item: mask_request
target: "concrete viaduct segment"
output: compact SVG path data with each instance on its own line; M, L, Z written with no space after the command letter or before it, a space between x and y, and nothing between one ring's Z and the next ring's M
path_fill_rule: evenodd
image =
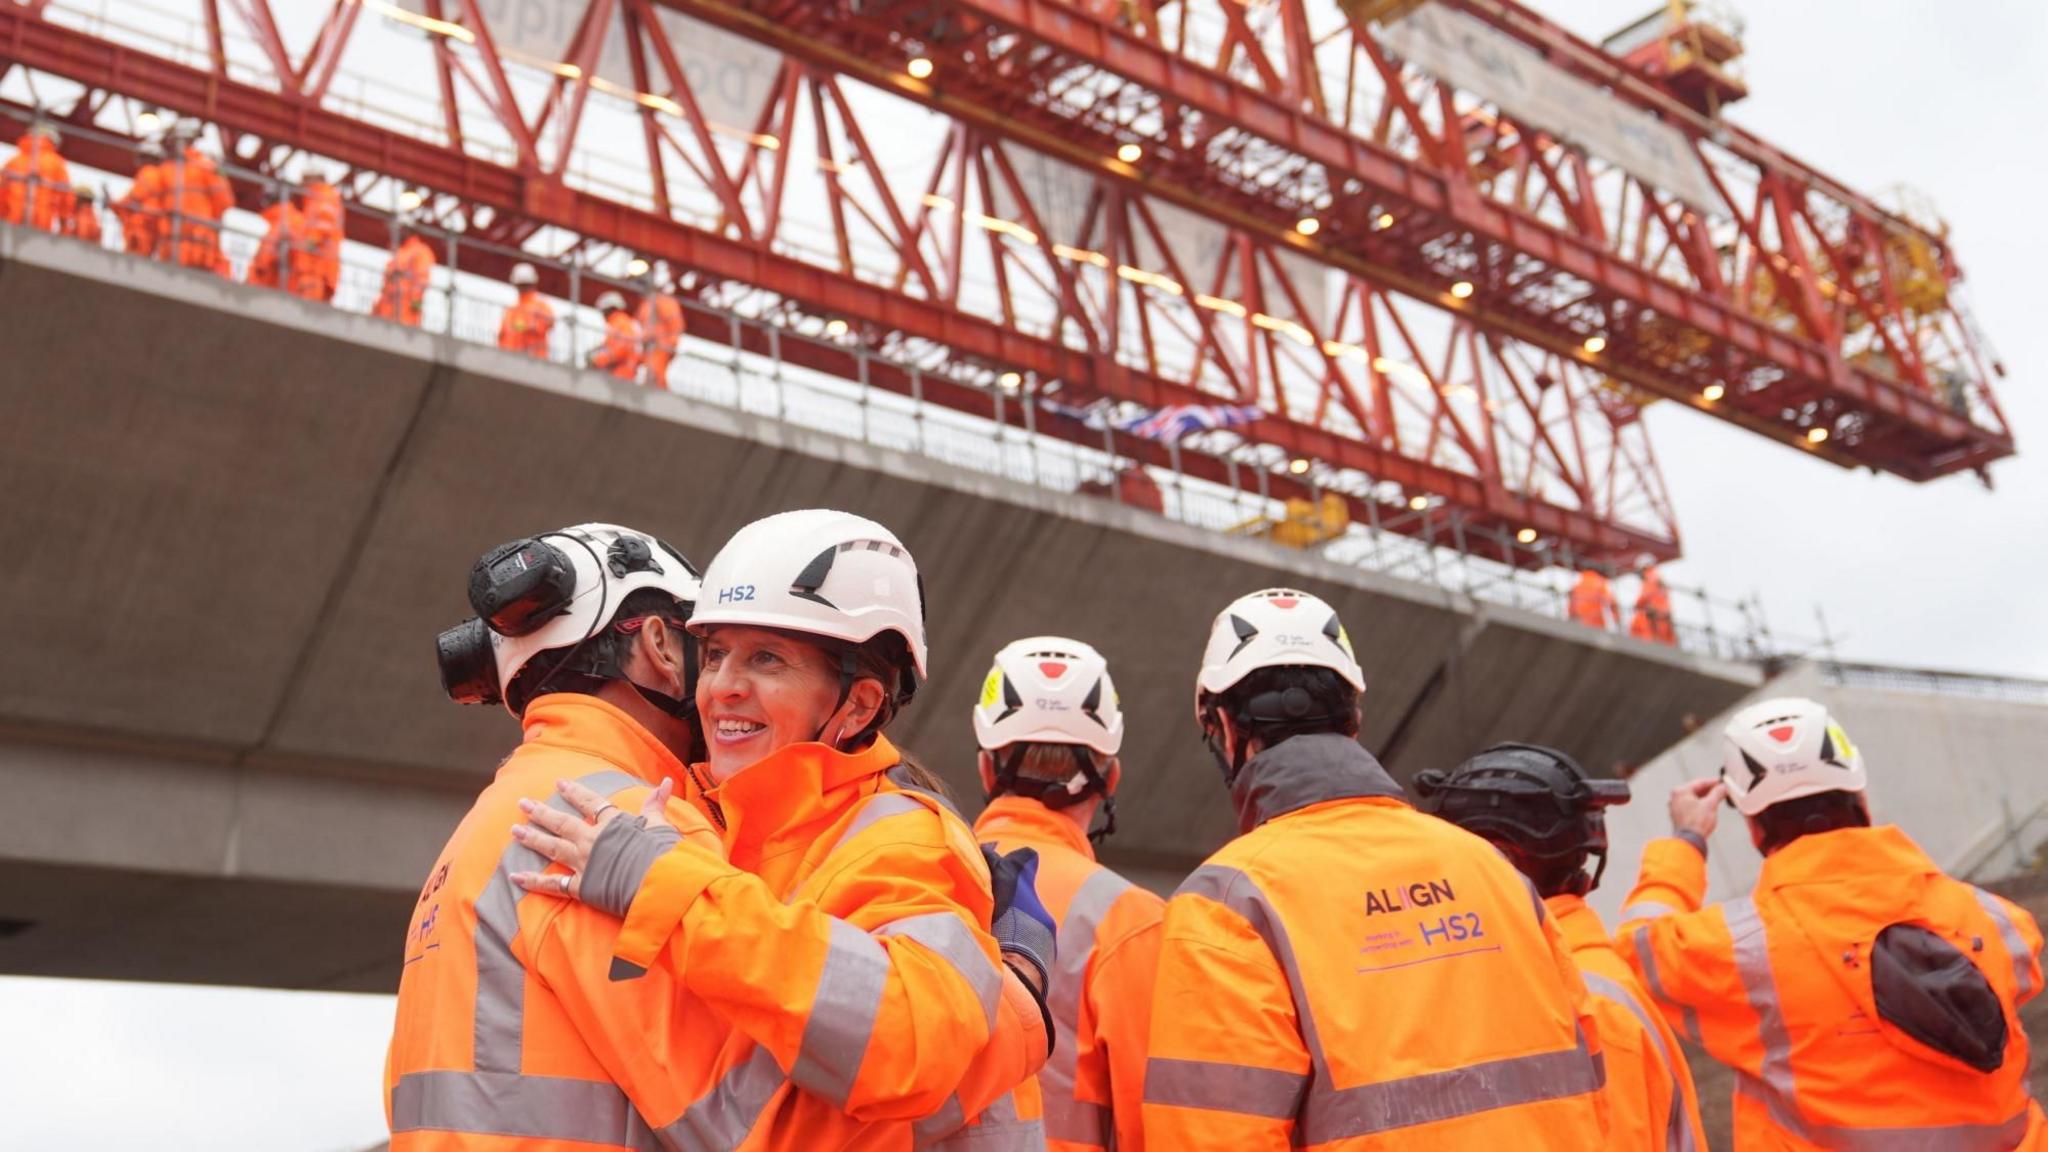
M990 654L1010 638L1052 630L1090 639L1111 659L1129 716L1123 827L1105 855L1155 886L1168 886L1232 831L1227 802L1190 717L1192 675L1209 619L1230 597L1264 585L1294 584L1329 598L1345 617L1370 680L1363 740L1404 777L1506 737L1555 742L1600 771L1646 761L1758 684L1756 671L1588 631L1256 542L1215 535L1100 500L1027 488L944 465L54 238L0 228L0 536L9 542L0 584L0 972L369 990L394 987L405 918L432 856L516 734L502 711L458 708L439 693L432 637L463 615L466 566L491 544L566 523L609 519L660 533L701 564L742 523L777 510L826 504L874 516L897 531L920 560L930 597L935 679L898 724L902 744L974 797L969 710Z

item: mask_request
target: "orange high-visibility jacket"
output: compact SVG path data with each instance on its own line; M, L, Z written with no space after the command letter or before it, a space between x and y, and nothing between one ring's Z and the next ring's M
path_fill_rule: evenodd
M1597 1026L1578 972L1528 882L1486 841L1406 805L1399 786L1354 739L1324 734L1295 736L1253 756L1231 784L1242 834L1189 876L1168 904L1152 1014L1144 1109L1145 1139L1154 1150L1409 1149L1582 1151L1602 1144L1604 1106Z
M156 224L160 256L187 266L227 274L227 264L220 247L218 223L233 202L232 190L210 157L193 147L163 165L164 189L156 210L163 214Z
M285 202L278 202L266 207L262 213L269 226L245 272L245 282L255 286L278 287L285 285L297 245L302 242L303 220L298 209Z
M373 315L409 326L417 326L422 322L424 297L436 261L431 249L417 234L408 234L387 264L382 290L373 308Z
M1753 895L1704 908L1705 858L1697 843L1672 837L1646 845L1640 881L1628 899L1618 945L1668 1019L1736 1073L1734 1140L1738 1149L1939 1149L1951 1152L1995 1152L2048 1145L2040 1109L2027 1094L2029 1046L2016 1009L2040 989L2042 936L2033 919L2015 905L1947 876L1896 826L1842 829L1803 836L1766 857ZM1978 969L2002 1003L2006 1034L2003 1062L1987 1074L1914 1038L1878 1011L1872 945L1881 930L1902 922L1933 931Z
M1669 592L1662 581L1660 572L1653 566L1643 574L1639 591L1633 607L1630 624L1630 634L1635 637L1666 645L1675 645L1677 641Z
M591 366L605 370L617 378L630 381L636 378L640 366L643 341L643 334L637 321L625 309L611 311L606 318L606 334L603 342L590 358Z
M47 231L58 231L66 227L75 209L76 196L70 185L68 167L49 138L31 131L17 141L18 152L0 167L0 223L23 225Z
M1029 846L1038 852L1037 895L1058 925L1049 1000L1057 1032L1056 1049L1040 1077L1049 1150L1059 1152L1114 1148L1121 1152L1143 1152L1142 1098L1151 1004L1165 901L1097 863L1089 839L1071 819L1029 798L1005 796L993 799L975 823L975 835L1006 853Z
M668 367L677 351L685 329L685 318L680 304L674 298L658 293L650 293L643 298L637 311L636 320L641 327L645 344L645 359L648 369L648 383L666 389Z
M136 254L158 256L157 248L158 238L162 230L168 184L165 163L143 164L138 170L127 193L113 206L122 225L125 251Z
M80 240L95 244L101 242L103 233L97 204L91 196L79 195L72 217L68 223L67 232Z
M552 306L534 289L522 289L516 302L504 311L498 336L498 347L543 358L548 356L550 335L554 320Z
M305 185L301 205L304 221L303 241L305 248L303 264L294 273L293 293L311 299L331 300L339 279L341 245L344 232L344 211L338 190L332 184L316 181Z
M1601 1147L1616 1152L1705 1152L1708 1147L1701 1124L1694 1083L1678 1040L1614 945L1598 914L1579 896L1559 895L1545 899L1546 906L1586 984L1598 1025L1607 1076L1608 1138Z
M689 788L684 765L627 714L593 696L554 693L533 700L524 714L524 743L506 759L443 850L423 887L408 935L384 1084L393 1152L587 1152L592 1148L646 1149L651 1133L640 1112L667 1108L680 1097L661 1074L659 1050L649 1050L652 1028L677 1013L675 986L662 971L624 982L612 978L609 965L619 928L617 919L578 903L530 896L508 881L514 871L537 870L547 861L510 838L521 797L558 805L556 780L577 780L605 794L627 813L637 812L650 786L669 776ZM674 809L678 826L701 824Z
M934 798L899 787L889 776L901 757L884 738L852 755L815 742L788 746L705 792L707 807L722 824L727 859L687 842L655 859L640 882L619 935L613 974L625 978L638 969L671 973L682 991L668 1017L641 1023L679 1095L645 1117L685 1147L756 1150L970 1148L980 1152L1040 1149L1043 1135L1035 1073L1047 1054L1037 1008L1018 984L1013 997L994 939L985 931L993 906L987 869L967 825Z
M1567 614L1571 621L1594 628L1606 629L1611 622L1618 621L1618 609L1608 580L1597 571L1581 571L1574 586L1569 594Z

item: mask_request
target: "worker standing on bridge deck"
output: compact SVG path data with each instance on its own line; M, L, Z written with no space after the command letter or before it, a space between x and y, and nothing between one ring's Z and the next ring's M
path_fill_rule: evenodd
M413 227L410 214L402 212L393 218L392 231L404 237L387 263L381 292L373 308L373 315L411 327L417 327L422 323L425 294L437 262L431 248Z
M269 225L249 263L244 282L254 286L277 288L287 284L295 254L303 241L303 219L299 209L292 204L290 190L281 184L273 189L271 203L260 213Z
M1568 618L1574 622L1603 631L1620 624L1619 611L1608 578L1594 569L1581 570L1569 595L1567 609Z
M304 171L301 210L303 217L302 249L294 263L290 289L296 295L308 299L331 301L338 285L341 247L345 228L344 208L338 191L330 181L326 169L309 165Z
M114 204L114 210L122 225L124 249L131 254L159 257L158 238L165 230L168 188L163 144L153 139L144 139L138 147L139 166L126 194Z
M686 328L684 313L678 301L661 290L655 271L651 268L641 279L643 294L636 316L644 341L644 356L648 385L667 390L669 366L677 352Z
M55 126L46 121L36 120L16 142L17 152L0 169L0 223L56 232L68 229L75 210L75 193L71 186L68 166L59 153L62 139Z
M639 324L628 310L623 294L609 289L598 297L595 305L605 317L606 331L603 342L587 356L588 366L604 370L618 379L632 381L638 377L644 343L644 335Z
M199 125L184 121L171 130L170 157L165 164L162 203L163 216L158 235L159 256L182 265L226 275L229 267L220 246L219 223L233 203L232 190L211 157L198 147Z
M1087 644L1056 636L1015 641L997 653L973 714L980 774L989 802L973 828L977 837L1007 851L1030 846L1038 855L1037 891L1057 926L1057 957L1048 996L1059 1040L1041 1078L1049 1149L1056 1152L1108 1149L1139 1152L1143 1146L1142 1105L1151 1000L1165 902L1097 863L1092 843L1113 833L1124 719L1105 659Z
M1240 835L1189 876L1168 904L1151 1022L1144 1111L1145 1140L1154 1149L1522 1149L1580 1152L1603 1143L1600 1043L1584 983L1526 880L1485 841L1410 808L1399 785L1357 741L1364 677L1344 629L1328 603L1295 589L1270 589L1238 599L1217 616L1196 682L1196 713L1236 806Z
M842 512L809 509L770 517L741 529L709 565L691 630L702 642L696 706L709 746L708 763L691 766L723 845L697 842L712 826L701 817L683 831L621 815L593 789L563 788L573 813L533 806L519 841L576 873L513 873L537 915L567 894L622 917L614 954L589 972L628 985L657 974L680 992L661 1012L616 1024L650 1048L628 1066L671 1079L675 1091L639 1105L664 1147L719 1149L962 1149L1029 1152L1044 1148L1033 1073L1051 1048L1043 1007L1003 960L1021 952L1042 989L1053 930L1023 884L1035 862L1026 854L988 864L962 819L904 767L884 731L927 673L921 585L913 558L881 524Z
M99 197L89 188L76 195L72 217L66 224L65 233L85 242L99 246L103 237L100 215Z
M1680 1045L1584 896L1597 887L1608 860L1604 808L1629 801L1627 782L1589 779L1574 759L1554 748L1508 742L1488 749L1451 771L1425 770L1415 780L1422 808L1491 842L1536 887L1591 992L1604 1053L1609 1129L1604 1148L1614 1152L1702 1152L1706 1149L1693 1080Z
M1622 913L1621 948L1668 1019L1737 1074L1733 1129L1736 1149L2038 1149L2048 1145L2042 1110L2028 1095L2029 1045L2017 1008L2042 988L2041 934L2031 915L2000 898L1947 876L1898 827L1870 824L1862 756L1822 704L1780 697L1737 710L1725 728L1722 779L1689 782L1672 791L1672 836L1645 847L1641 876ZM1706 847L1723 797L1731 795L1765 861L1752 894L1704 908Z
M513 267L508 280L519 292L516 302L504 311L498 335L498 347L546 359L549 353L549 339L555 318L552 307L537 290L538 278L536 269L529 263L521 262Z
M1644 570L1632 611L1629 629L1631 636L1667 646L1675 646L1677 641L1669 591L1662 579L1660 569L1653 565Z

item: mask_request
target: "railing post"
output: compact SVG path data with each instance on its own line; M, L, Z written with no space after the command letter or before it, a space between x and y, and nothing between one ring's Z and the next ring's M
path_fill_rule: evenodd
M569 264L569 281L570 285L569 300L569 359L571 368L581 368L583 364L580 335L581 319L581 274L580 263L572 260Z

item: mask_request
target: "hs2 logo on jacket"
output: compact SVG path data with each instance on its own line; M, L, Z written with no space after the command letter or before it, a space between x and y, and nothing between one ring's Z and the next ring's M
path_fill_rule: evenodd
M1458 910L1455 888L1447 877L1400 882L1365 892L1363 903L1368 926L1356 971L1363 973L1385 970L1498 950L1498 945L1488 940L1482 917L1476 912Z

